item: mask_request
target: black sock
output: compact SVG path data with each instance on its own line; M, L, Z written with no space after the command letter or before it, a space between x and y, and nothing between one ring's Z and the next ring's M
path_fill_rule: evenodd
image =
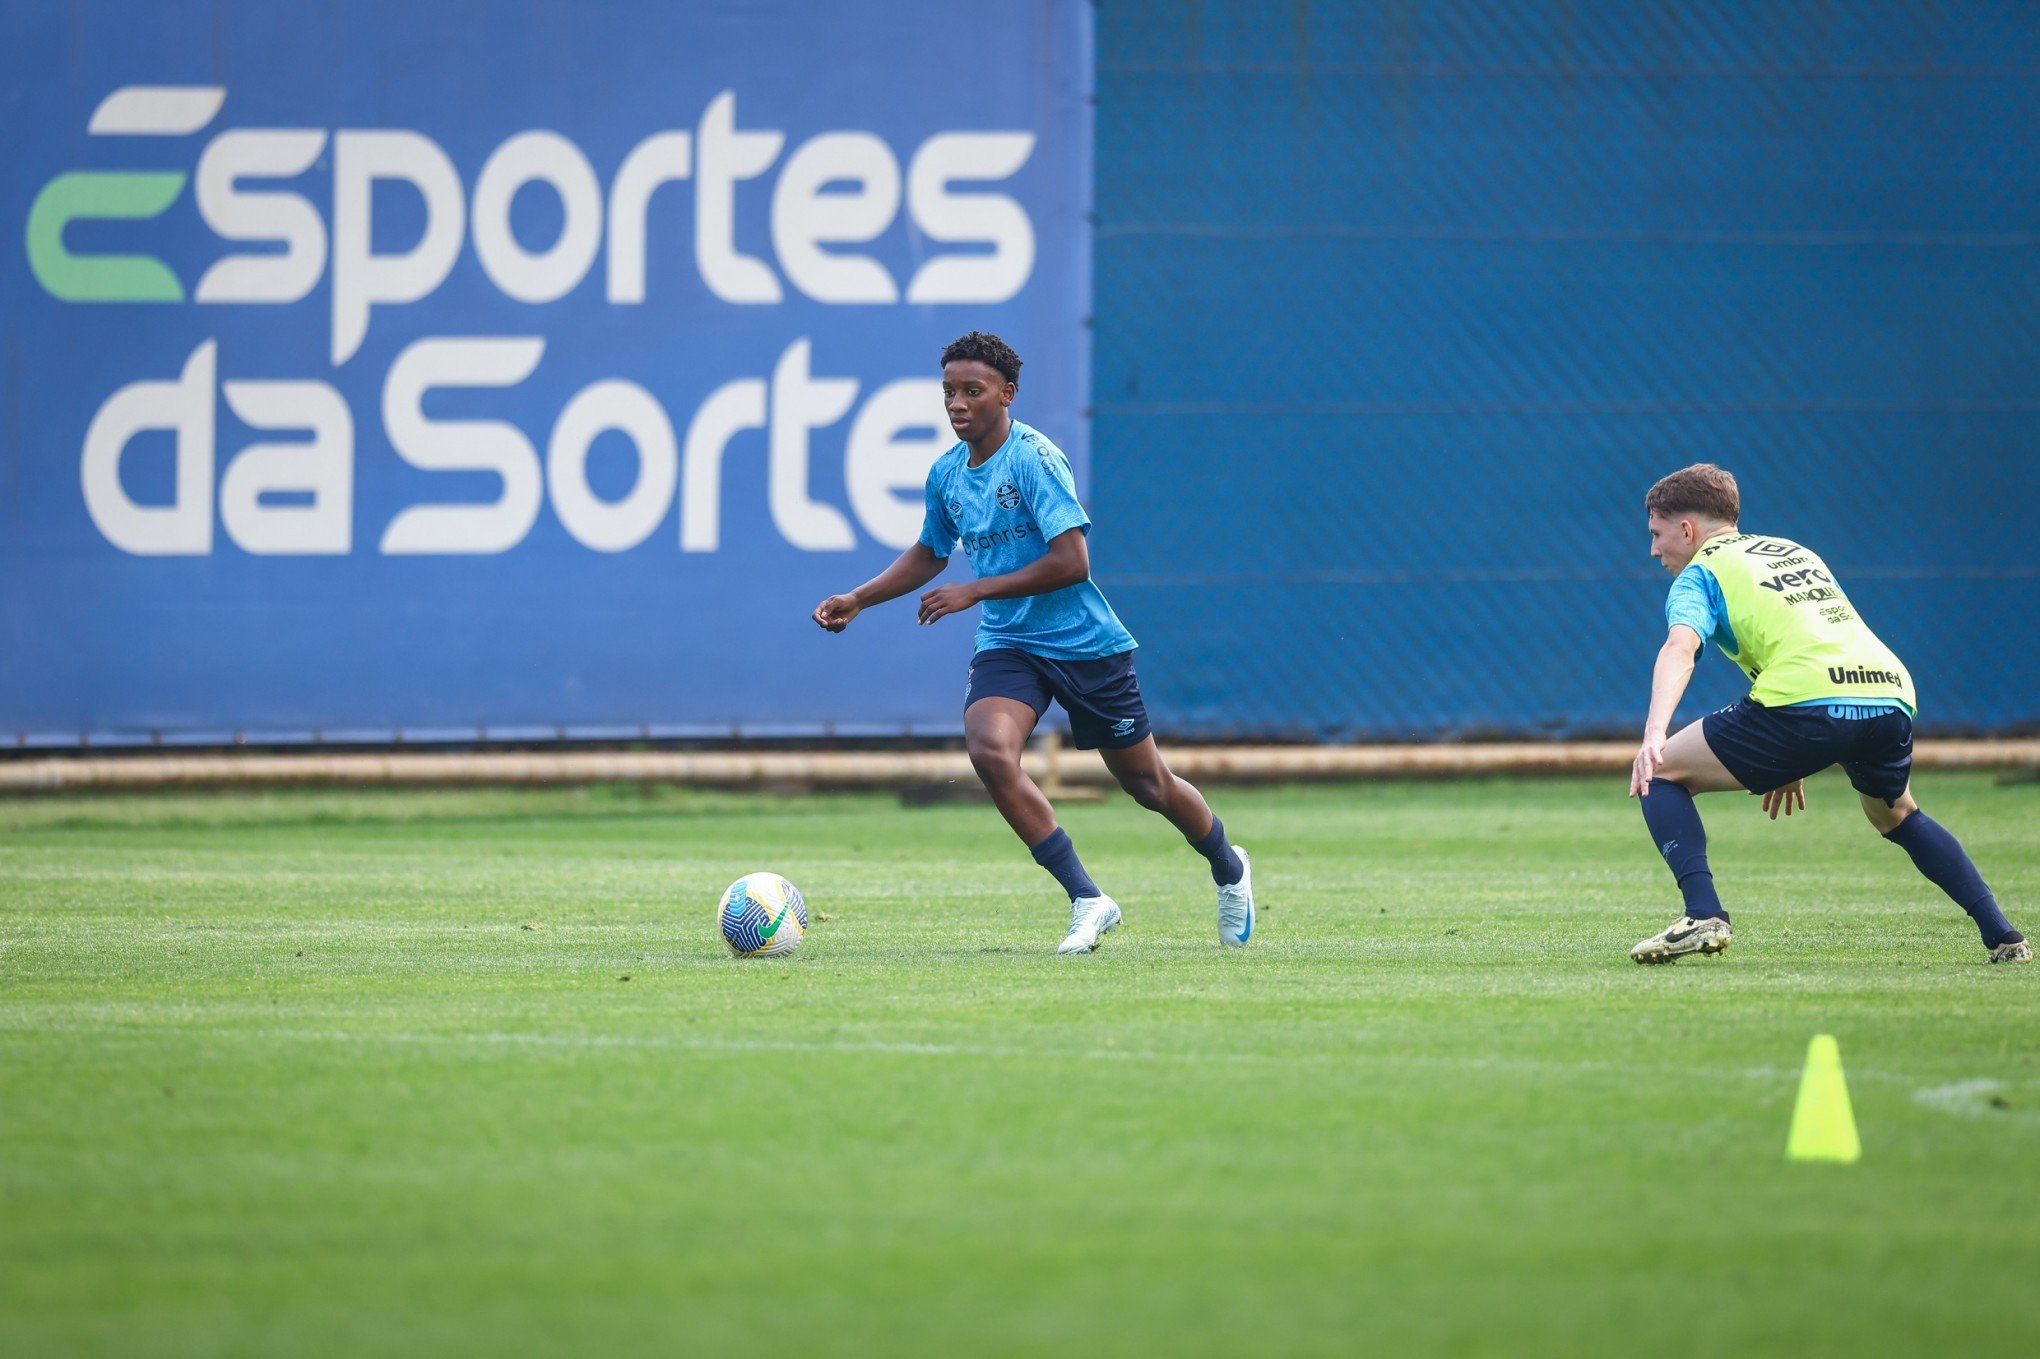
M1653 779L1647 795L1639 799L1646 824L1659 850L1676 879L1685 899L1685 915L1694 919L1712 917L1729 918L1717 896L1706 852L1706 835L1691 794L1684 787L1663 779Z
M1084 868L1067 833L1059 827L1039 843L1030 847L1030 852L1037 863L1053 875L1071 898L1103 896Z
M1192 839L1188 842L1209 861L1214 882L1220 885L1231 885L1240 881L1245 872L1245 866L1228 842L1223 825L1219 818L1214 814L1210 831L1201 839Z
M1999 908L1992 893L1957 838L1923 812L1915 811L1884 837L1907 851L1919 871L1965 910L1977 924L1985 947L1991 948L2019 936Z

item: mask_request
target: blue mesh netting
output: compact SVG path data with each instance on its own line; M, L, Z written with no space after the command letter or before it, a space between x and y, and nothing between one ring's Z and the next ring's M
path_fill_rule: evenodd
M1667 580L1648 557L1640 498L1656 475L1701 458L1727 464L1743 482L1746 527L1808 541L1836 567L1864 614L1915 670L1929 732L2040 727L2038 553L2025 525L2040 497L2040 8L2018 3L1642 6L1627 3L1177 4L1107 0L1098 7L1093 474L1094 560L1107 591L1144 645L1142 682L1163 729L1182 734L1362 737L1630 731L1640 722ZM1737 672L1718 655L1703 663L1686 716L1739 692Z

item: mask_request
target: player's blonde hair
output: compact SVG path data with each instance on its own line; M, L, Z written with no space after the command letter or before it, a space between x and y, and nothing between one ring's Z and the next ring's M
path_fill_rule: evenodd
M1732 525L1738 523L1740 508L1739 488L1733 475L1717 465L1702 463L1685 467L1662 478L1653 485L1646 496L1646 512L1672 519L1682 515L1700 516L1724 524Z

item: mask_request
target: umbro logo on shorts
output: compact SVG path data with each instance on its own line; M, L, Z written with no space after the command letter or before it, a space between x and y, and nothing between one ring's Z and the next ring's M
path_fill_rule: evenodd
M1136 725L1136 720L1131 718L1117 720L1112 727L1114 735L1123 736L1130 733Z

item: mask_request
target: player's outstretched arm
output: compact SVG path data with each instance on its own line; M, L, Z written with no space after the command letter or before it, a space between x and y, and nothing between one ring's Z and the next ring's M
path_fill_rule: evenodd
M1641 744L1633 763L1630 796L1648 796L1650 783L1664 762L1664 750L1671 718L1689 683L1702 642L1697 632L1682 623L1671 626L1654 664L1651 701Z
M848 593L829 596L818 605L811 616L817 624L832 633L841 633L865 607L885 602L920 589L946 569L949 559L937 556L925 543L917 541L906 549L885 571Z
M1087 542L1082 527L1068 529L1050 542L1044 555L1017 571L971 581L940 586L921 595L919 622L925 625L989 599L1012 599L1047 594L1090 578Z

